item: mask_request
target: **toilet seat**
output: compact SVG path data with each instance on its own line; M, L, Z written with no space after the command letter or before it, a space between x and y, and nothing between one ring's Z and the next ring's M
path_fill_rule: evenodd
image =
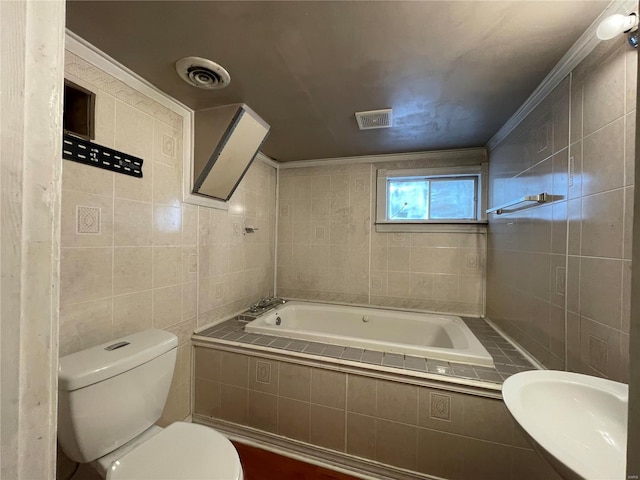
M237 452L229 440L214 429L205 426L182 422L175 422L113 463L106 476L106 480L243 480L242 469Z

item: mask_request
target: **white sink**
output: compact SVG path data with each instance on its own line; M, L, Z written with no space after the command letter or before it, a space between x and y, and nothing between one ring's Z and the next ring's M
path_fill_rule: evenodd
M627 412L628 402L628 385L586 375L557 371L527 371L509 377L504 383L502 392L505 403L511 414L529 436L533 444L560 474L564 479L611 480L626 479Z

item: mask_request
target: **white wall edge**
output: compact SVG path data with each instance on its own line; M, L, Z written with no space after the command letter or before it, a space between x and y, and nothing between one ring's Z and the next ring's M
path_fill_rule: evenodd
M281 164L262 152L259 151L256 156L256 159L261 161L267 165L277 169L280 168Z
M487 156L487 152L485 147L477 147L475 148L468 148L444 150L438 150L392 154L370 155L364 156L342 157L319 159L284 162L279 162L280 169L286 169L325 166L363 164L387 162L394 162L418 160L431 159L440 159L457 158L465 156L482 155L484 159L481 163L486 162Z
M591 53L600 42L596 35L596 31L599 24L604 18L617 13L628 14L636 10L637 0L613 0L580 37L554 67L533 92L517 110L487 143L486 147L490 151L499 145L558 85L561 81Z

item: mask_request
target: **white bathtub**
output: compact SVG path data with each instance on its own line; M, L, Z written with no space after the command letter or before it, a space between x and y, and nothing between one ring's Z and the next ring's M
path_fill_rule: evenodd
M245 332L278 336L337 345L417 356L433 359L488 366L493 366L493 361L491 356L460 317L435 314L423 314L374 308L336 305L291 301L268 312L246 325Z

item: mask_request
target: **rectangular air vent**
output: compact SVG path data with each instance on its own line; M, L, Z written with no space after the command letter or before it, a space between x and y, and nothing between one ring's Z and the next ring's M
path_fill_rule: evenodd
M390 128L392 125L392 108L387 109L375 110L370 111L356 112L355 115L360 130L384 128Z

